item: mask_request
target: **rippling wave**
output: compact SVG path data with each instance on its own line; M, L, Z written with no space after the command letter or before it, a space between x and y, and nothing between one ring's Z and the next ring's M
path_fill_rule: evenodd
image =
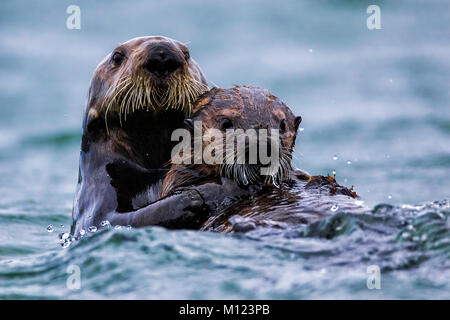
M225 235L207 232L185 231L170 231L157 227L142 229L110 228L91 233L66 249L56 248L58 240L56 232L48 234L54 238L55 248L46 254L29 254L24 258L11 258L0 262L0 298L189 298L193 299L210 298L288 299L313 298L425 298L428 291L433 291L433 298L450 298L450 212L448 200L415 206L403 206L379 205L369 214L354 214L341 212L307 226L283 229L263 228L244 234ZM81 289L77 292L66 288L68 265L78 265L81 271ZM381 271L381 290L370 290L366 288L367 266L377 265ZM14 256L13 251L1 253ZM36 223L41 225L41 221L36 217ZM45 227L39 231L46 234Z

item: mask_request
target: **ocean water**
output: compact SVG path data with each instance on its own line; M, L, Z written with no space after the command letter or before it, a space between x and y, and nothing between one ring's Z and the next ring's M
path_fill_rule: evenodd
M0 13L0 298L50 299L131 298L155 299L180 298L359 299L420 298L450 299L450 44L449 5L447 0L345 1L229 1L141 1L129 6L122 1L1 1ZM297 143L295 165L313 174L335 173L339 183L354 187L372 213L363 215L341 212L307 226L278 231L260 230L244 235L227 235L190 231L170 231L157 227L142 229L101 230L63 249L58 234L69 231L73 198L77 179L82 115L89 81L98 62L119 43L134 37L160 33L187 43L211 84L222 87L243 84L265 87L284 100L303 120ZM81 7L81 30L68 30L66 8L74 2ZM381 30L368 30L366 7L377 3L381 9ZM81 273L81 288L73 291L67 287L68 266L79 266ZM377 266L381 273L381 290L368 290L368 266ZM54 232L46 231L51 224Z

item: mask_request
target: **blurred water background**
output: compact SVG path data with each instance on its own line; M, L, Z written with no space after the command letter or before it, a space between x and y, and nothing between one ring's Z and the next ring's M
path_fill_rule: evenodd
M157 298L376 298L450 298L450 178L450 26L448 18L450 4L446 0L344 1L228 1L137 1L132 4L122 1L1 1L0 13L0 298ZM58 233L68 231L71 223L71 209L77 178L82 114L90 78L98 62L118 44L136 36L159 34L187 43L211 84L222 87L243 84L265 87L284 100L303 120L297 143L295 165L316 175L335 172L339 183L354 187L368 206L377 208L373 214L361 216L342 213L307 228L280 233L261 233L238 236L149 228L141 230L104 230L65 249L60 247ZM67 267L73 264L81 266L82 288L73 292L66 287ZM369 290L366 286L368 265L379 265L382 273L382 290ZM71 3L81 7L81 30L68 30L66 9ZM366 9L372 3L381 7L381 30L368 30ZM54 232L46 232L47 225L54 225Z

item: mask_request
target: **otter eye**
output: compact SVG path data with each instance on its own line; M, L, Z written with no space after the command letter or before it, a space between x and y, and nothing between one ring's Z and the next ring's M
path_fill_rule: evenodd
M222 119L221 124L221 130L224 131L233 127L233 124L231 120L227 118L223 118L225 119Z
M185 60L189 60L190 58L190 54L188 50L187 49L184 53Z
M286 131L286 121L287 120L283 119L280 124L280 131L281 133L285 133Z
M112 61L117 65L118 65L123 61L124 57L124 55L122 53L118 52L114 52L114 54L112 56Z

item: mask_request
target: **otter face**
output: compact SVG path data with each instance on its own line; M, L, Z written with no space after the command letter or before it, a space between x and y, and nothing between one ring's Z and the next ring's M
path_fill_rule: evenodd
M165 37L151 36L132 39L118 46L99 64L94 74L89 92L89 107L107 116L108 112L114 112L125 116L137 110L149 110L158 111L166 109L179 109L189 114L192 110L192 105L199 95L208 89L206 80L198 65L190 56L188 48L180 42Z
M218 175L232 179L243 185L265 183L277 186L289 177L293 150L298 127L301 121L301 117L295 117L291 110L279 99L264 89L242 86L237 86L231 89L213 89L199 98L194 108L194 114L185 123L192 128L196 122L202 124L203 159L205 159L205 149L209 155L212 149L214 156L222 150L217 162L210 162ZM264 167L270 169L264 175L261 170ZM240 145L245 152L239 154ZM269 164L266 157L270 157L270 164Z

